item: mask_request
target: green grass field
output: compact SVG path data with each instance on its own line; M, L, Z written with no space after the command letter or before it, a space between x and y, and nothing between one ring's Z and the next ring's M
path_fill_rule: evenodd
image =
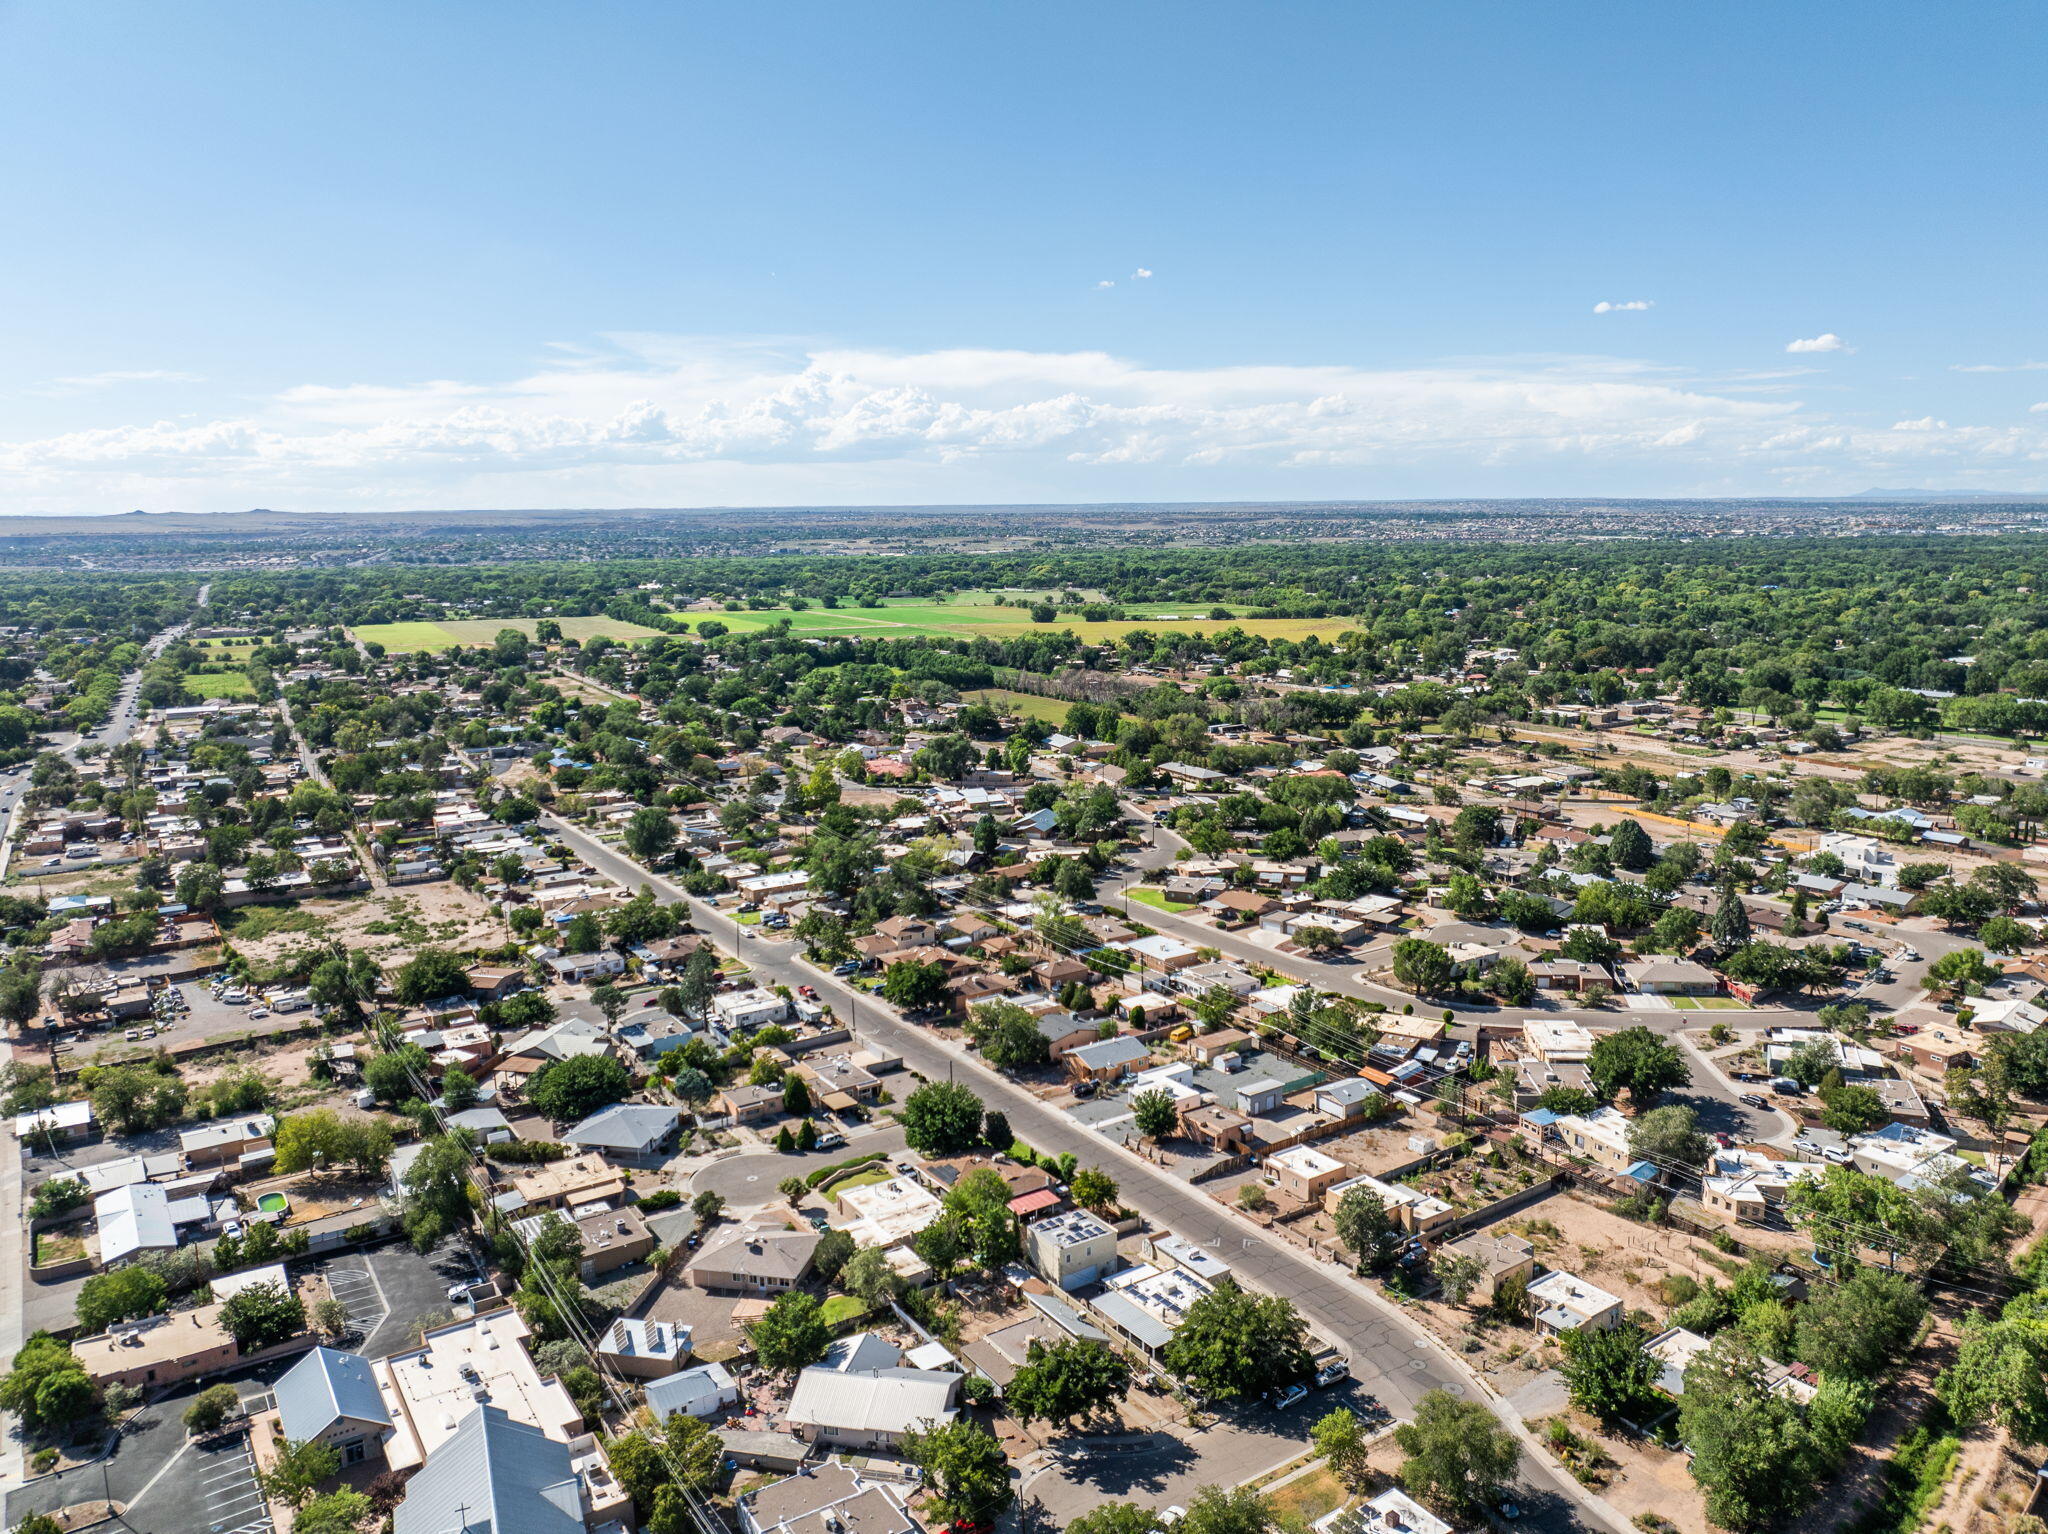
M892 638L943 636L1006 638L1037 628L1069 631L1089 641L1113 641L1139 629L1155 633L1214 633L1229 625L1261 637L1299 640L1314 636L1330 640L1352 627L1348 619L1208 619L1204 604L1151 603L1125 607L1125 611L1146 615L1113 622L1058 621L1047 625L1034 625L1029 608L995 600L990 593L965 593L961 599L942 603L894 599L877 608L740 611L689 615L693 628L704 619L714 619L734 633L762 632L786 620L794 632Z
M1070 701L1002 688L972 689L961 696L965 702L986 703L1004 713L1016 713L1057 726L1062 725L1072 705Z
M389 654L450 649L457 646L490 646L500 631L510 627L533 637L539 620L524 618L487 619L401 622L357 627L350 631L360 642L381 644ZM583 641L598 637L630 642L659 636L659 630L600 616L556 618L565 638Z
M1126 891L1127 898L1156 908L1169 913L1178 913L1193 909L1192 905L1170 900L1162 892L1152 889L1140 887L1135 887Z
M185 689L203 698L236 698L253 696L254 686L246 673L239 671L227 672L186 673L182 678L182 684Z

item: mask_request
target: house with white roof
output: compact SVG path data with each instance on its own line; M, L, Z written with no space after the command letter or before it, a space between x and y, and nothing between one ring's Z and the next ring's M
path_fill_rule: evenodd
M1538 1331L1548 1336L1583 1330L1606 1330L1618 1324L1623 1315L1623 1302L1617 1297L1566 1271L1555 1269L1529 1285L1528 1292Z

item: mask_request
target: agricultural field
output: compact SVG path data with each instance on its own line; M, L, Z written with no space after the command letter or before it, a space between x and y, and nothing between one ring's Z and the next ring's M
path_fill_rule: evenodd
M418 621L359 626L350 632L361 643L376 643L392 654L447 649L459 646L490 646L502 629L514 628L532 637L539 620L528 618L490 618L466 620ZM581 641L602 637L626 643L659 636L659 630L600 616L556 618L565 638Z
M796 633L845 634L878 638L934 636L1005 638L1036 628L1068 630L1090 641L1117 640L1139 629L1154 633L1213 633L1229 625L1266 638L1300 640L1313 636L1330 641L1353 625L1346 619L1209 619L1202 604L1151 603L1123 609L1142 613L1154 608L1160 616L1145 616L1119 621L1090 622L1065 619L1041 626L1033 623L1029 608L991 600L988 593L970 593L950 602L889 601L879 608L738 611L688 615L693 626L710 618L739 633L762 632L786 620Z
M252 697L255 689L247 673L241 671L222 672L193 672L182 675L181 684L184 689L203 699Z
M963 701L971 703L985 703L1006 714L1018 714L1041 721L1056 727L1062 726L1072 704L1070 700L1049 697L1002 688L973 689L962 694Z

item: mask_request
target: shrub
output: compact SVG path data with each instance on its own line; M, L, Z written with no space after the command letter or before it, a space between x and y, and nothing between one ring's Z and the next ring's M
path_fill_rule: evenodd
M678 1206L683 1201L681 1192L671 1188L659 1190L641 1197L637 1203L637 1208L644 1213L658 1212Z

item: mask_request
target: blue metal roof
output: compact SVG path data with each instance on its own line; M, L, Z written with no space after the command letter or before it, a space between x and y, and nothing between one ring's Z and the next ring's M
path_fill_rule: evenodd
M342 1418L389 1426L390 1417L367 1361L358 1355L317 1346L278 1380L275 1393L283 1435L297 1443L312 1439Z
M538 1428L513 1420L502 1408L482 1404L459 1424L407 1484L405 1498L394 1511L394 1534L584 1534L580 1490L567 1445L553 1440Z

